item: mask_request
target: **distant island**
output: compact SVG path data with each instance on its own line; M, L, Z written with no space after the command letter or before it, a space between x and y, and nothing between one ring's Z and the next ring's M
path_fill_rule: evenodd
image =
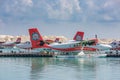
M6 35L0 35L0 42L4 42L9 41L10 42L14 41L19 37L21 37L22 41L20 42L30 41L30 40L29 36L23 35L18 36ZM56 40L54 39L59 38L61 42L65 42L71 39L66 38L65 36L45 36L47 35L43 36L44 40ZM110 43L116 40L116 41L120 41L120 39L98 39L99 43L109 44Z

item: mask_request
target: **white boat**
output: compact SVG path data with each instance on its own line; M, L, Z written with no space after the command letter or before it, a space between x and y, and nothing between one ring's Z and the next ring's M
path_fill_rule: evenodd
M102 58L107 56L107 54L99 54L95 53L97 54L85 54L84 58L85 57L93 57L98 58Z
M103 53L95 53L97 52L91 53L87 53L87 54L82 51L80 52L76 55L70 54L68 54L64 55L66 54L62 55L64 54L58 54L54 56L57 58L102 58L107 56L107 54Z

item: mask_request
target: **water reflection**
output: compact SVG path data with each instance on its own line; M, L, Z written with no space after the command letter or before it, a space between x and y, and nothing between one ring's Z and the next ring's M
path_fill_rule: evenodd
M88 72L94 76L95 76L96 67L97 63L96 60L92 59L87 59L81 58L77 59L73 59L69 58L71 59L57 58L41 58L37 59L32 59L31 75L31 80L48 79L59 79L53 76L56 75L54 76L58 76L59 78L60 80L65 78L69 78L69 80L74 76L72 75L76 75L73 77L79 79L81 78L85 78L82 76L85 76L87 71L88 74ZM66 76L63 74L67 72L63 72L65 71L69 72ZM60 78L59 76L61 76Z
M120 58L77 58L79 59L71 58L0 58L0 80L12 80L10 79L19 80L81 80L79 79L84 80L120 80L120 76L119 78L120 72L119 73L120 67Z
M29 79L29 75L30 71L29 73L31 64L31 59L29 58L11 58L13 57L9 58L3 58L5 57L2 58L1 56L0 61L0 80L29 80L28 77Z
M52 58L32 58L31 63L32 61L31 70L31 80L38 80L42 78L42 75L44 75L44 71L46 70L51 63L52 62Z

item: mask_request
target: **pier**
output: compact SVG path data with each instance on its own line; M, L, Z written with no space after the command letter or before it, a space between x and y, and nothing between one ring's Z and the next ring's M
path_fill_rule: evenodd
M53 57L54 55L55 54L51 54L41 53L0 53L0 57ZM107 57L120 57L120 54L107 54L106 58Z
M120 57L120 54L107 54L106 58L107 57Z
M51 54L45 54L33 53L0 53L0 57L53 57L53 55Z

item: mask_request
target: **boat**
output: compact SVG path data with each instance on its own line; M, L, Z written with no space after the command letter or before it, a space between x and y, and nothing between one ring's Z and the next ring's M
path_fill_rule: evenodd
M100 53L97 52L91 52L87 53L83 51L81 51L76 55L70 53L68 54L60 54L58 53L54 56L57 58L103 58L107 56L107 54L105 53L100 52L102 53L98 52Z

